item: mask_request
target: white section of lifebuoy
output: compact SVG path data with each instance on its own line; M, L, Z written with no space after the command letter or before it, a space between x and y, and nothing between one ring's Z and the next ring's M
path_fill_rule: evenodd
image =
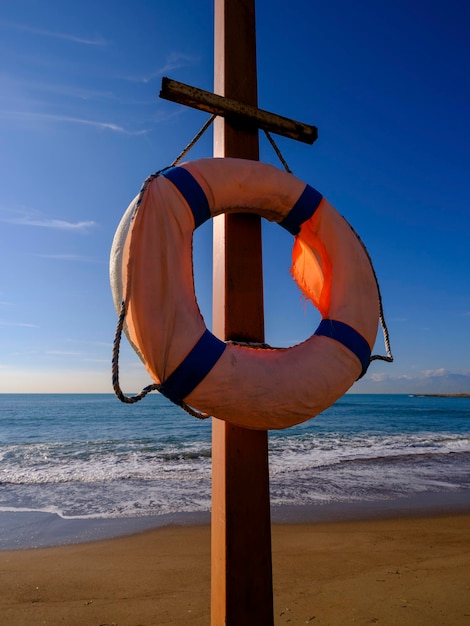
M195 298L192 267L192 240L195 223L194 208L171 177L164 172L149 183L138 206L136 198L126 211L114 239L111 257L111 283L117 311L125 299L127 308L126 334L154 380L163 384L191 352L207 330ZM229 344L204 378L183 400L189 406L240 426L256 429L285 428L313 417L330 406L351 387L363 369L358 356L340 341L325 335L313 335L301 344L285 349L257 349ZM370 352L376 338L379 316L379 300L377 284L368 256L349 225L323 197L312 216L301 223L294 244L292 273L301 290L321 312L324 326L336 324L361 337ZM294 176L267 164L239 159L202 159L177 167L191 175L196 184L196 196L207 202L208 217L235 211L249 211L275 222L286 222L308 186Z

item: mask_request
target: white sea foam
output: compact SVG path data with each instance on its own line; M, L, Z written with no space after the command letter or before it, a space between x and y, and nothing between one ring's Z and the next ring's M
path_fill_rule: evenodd
M158 396L138 409L116 406L114 398L106 396L21 398L0 399L8 408L3 418L0 443L0 511L28 511L53 513L67 519L118 518L204 511L210 509L211 469L211 424L194 420ZM366 500L372 501L437 490L450 492L470 487L470 403L400 397L346 397L317 419L287 430L270 433L269 442L270 453L271 499L273 506L297 505Z

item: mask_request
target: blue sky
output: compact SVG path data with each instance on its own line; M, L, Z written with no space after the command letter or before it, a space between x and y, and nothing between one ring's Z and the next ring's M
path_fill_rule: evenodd
M111 392L110 371L111 348L116 318L109 289L108 262L111 242L122 214L148 175L171 162L207 119L207 115L157 98L162 75L209 90L213 87L213 0L71 2L20 0L1 4L0 27L0 392ZM371 253L380 284L395 360L394 364L374 363L353 391L368 393L470 392L470 355L469 66L470 4L457 0L345 1L257 0L259 106L319 127L319 139L312 147L279 137L278 144L294 173L321 191L358 231ZM291 237L270 223L264 230L266 338L272 345L287 346L309 337L319 321L316 311L304 303L289 274ZM211 224L205 224L195 236L196 293L208 326L211 322ZM122 386L134 392L150 381L137 358L124 344L121 359ZM208 133L187 157L193 159L212 155L212 132ZM270 144L261 136L261 160L278 165ZM380 334L375 351L384 353Z

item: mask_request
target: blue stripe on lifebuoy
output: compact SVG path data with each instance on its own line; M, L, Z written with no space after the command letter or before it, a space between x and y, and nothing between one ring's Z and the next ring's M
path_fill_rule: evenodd
M323 197L316 189L307 184L299 199L297 201L289 213L279 224L294 236L299 233L303 223L310 219L318 207Z
M165 381L161 386L160 392L176 404L181 404L184 398L189 395L206 376L214 366L222 355L226 348L226 344L214 336L207 328L204 333L186 357Z
M191 174L185 169L181 167L174 167L162 172L162 175L173 183L183 196L190 208L193 214L196 228L206 221L211 218L210 208L205 193L199 184Z
M315 332L316 335L329 337L341 343L358 357L362 366L362 371L359 377L360 378L365 374L370 363L370 359L371 351L368 343L360 333L347 324L336 320L327 319L323 319Z

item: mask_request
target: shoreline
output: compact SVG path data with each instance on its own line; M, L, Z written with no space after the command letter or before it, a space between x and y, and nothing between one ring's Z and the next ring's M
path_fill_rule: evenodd
M276 625L320 624L324 626L377 623L383 626L468 625L470 616L470 513L442 513L378 519L293 524L275 523L272 528L274 611ZM129 536L49 548L0 551L0 613L9 626L44 623L53 625L65 623L77 626L95 624L127 626L160 626L166 624L186 626L207 626L210 620L210 530L208 525L162 527Z
M0 515L0 554L4 551L66 546L96 541L129 537L140 533L169 527L178 528L201 526L210 526L210 511L168 514L159 516L148 516L124 518L63 518L53 512L27 511L2 511ZM288 505L271 508L271 525L309 525L349 522L402 519L419 517L470 514L470 489L451 492L428 492L395 499L330 503L295 506Z

